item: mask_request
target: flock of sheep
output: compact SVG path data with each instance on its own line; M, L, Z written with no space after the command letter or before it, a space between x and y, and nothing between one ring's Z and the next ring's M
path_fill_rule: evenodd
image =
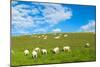
M41 52L43 54L47 54L49 52L45 49L41 49L39 47L35 48L32 52L32 56L33 58L37 58L39 52ZM56 47L52 49L52 53L57 54L61 51L60 50L59 47ZM71 51L70 46L65 46L64 48L63 46L63 51L71 52L69 51ZM25 57L26 56L30 54L28 53L30 53L28 49L24 50Z
M43 54L47 54L49 52L45 49L41 49L39 47L35 48L32 52L32 58L37 58L38 57L38 53L41 52ZM70 52L71 51L71 47L69 46L65 46L61 49L65 52ZM61 51L60 50L59 47L56 47L52 49L52 53L57 54ZM30 54L28 53L30 53L28 49L24 50L25 57L26 56ZM87 43L86 42L85 47L89 47L90 45L91 44Z
M46 39L49 37L46 35L37 36L35 35L34 37ZM60 33L59 35L54 37L54 39L58 39L62 36L61 35ZM69 35L65 34L64 33L63 37L67 37Z
M35 48L32 52L32 56L33 58L37 58L40 51L42 54L48 54L48 50L46 49L41 49L39 47ZM71 51L71 47L69 46L65 46L61 49L65 52L70 52ZM57 54L60 52L60 48L58 47L56 47L52 49L52 53ZM30 51L27 49L24 50L24 55L26 56L30 54ZM46 35L43 35L39 36L35 36L33 37L38 37L39 38L43 37L43 39L47 39L48 36ZM60 35L59 36L55 36L54 39L58 39L62 36ZM90 45L91 44L87 43L86 42L85 47L89 47ZM68 35L66 34L64 35L63 36L64 37L68 37ZM14 53L14 51L11 52Z

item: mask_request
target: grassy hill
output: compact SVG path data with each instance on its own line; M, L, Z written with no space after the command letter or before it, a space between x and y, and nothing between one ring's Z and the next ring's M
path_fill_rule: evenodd
M11 65L13 66L28 65L41 64L45 64L60 63L78 62L91 61L95 61L96 59L96 48L95 39L95 35L94 33L57 33L56 35L52 33L51 34L45 34L46 35L47 35L47 39L43 39L43 37L39 38L37 37L42 35L43 35L43 34L31 35L16 36L12 36L11 39L11 51L12 49L14 53L12 53L11 58ZM38 54L38 58L34 60L32 57L31 53L34 48L37 48L35 47L46 48L48 50L48 54L47 55L43 55L40 53ZM55 47L59 47L60 49L60 53L58 54L54 54L50 51ZM71 48L71 52L63 52L62 50L63 46L70 46ZM25 49L29 49L30 51L30 55L26 56L24 56L24 51ZM87 42L90 43L90 47L88 48L87 48L84 46ZM54 39L55 36L62 36L58 39ZM64 34L66 34L69 36L65 37L64 37Z

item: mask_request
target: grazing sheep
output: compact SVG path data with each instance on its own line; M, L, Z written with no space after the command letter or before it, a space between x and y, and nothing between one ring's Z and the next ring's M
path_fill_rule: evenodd
M47 54L47 50L45 49L41 49L42 54Z
M44 37L44 35L41 36Z
M37 52L33 50L32 54L32 58L37 58Z
M40 52L40 48L38 47L34 49L34 51L39 52Z
M54 54L55 52L55 54L59 53L59 47L57 47L52 50Z
M43 39L47 39L45 36Z
M41 38L41 36L38 36L38 38Z
M42 39L47 39L47 36L46 36Z
M90 45L91 44L87 43L86 42L85 47L89 47Z
M70 52L70 47L68 46L64 46L63 49L63 51L67 51Z
M54 37L54 39L59 39L60 37L61 36L58 36Z
M67 37L69 35L65 34L64 37Z
M29 55L29 50L25 49L27 50L24 50L24 52L25 56Z

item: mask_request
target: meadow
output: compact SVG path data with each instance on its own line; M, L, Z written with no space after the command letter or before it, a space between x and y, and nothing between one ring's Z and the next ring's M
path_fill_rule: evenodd
M95 37L95 33L90 32L86 33L62 33L52 34L54 33L45 34L43 35L47 35L47 39L43 39L43 37L39 38L37 37L42 35L44 34L37 34L29 35L15 36L11 36L11 51L13 50L13 53L11 52L11 65L14 66L30 65L44 64L48 64L63 63L81 62L94 61L96 61L96 48ZM42 55L41 52L39 53L37 58L35 59L32 58L32 54L31 54L33 49L37 47L42 48L43 48L47 49L48 53L47 55ZM60 53L56 54L54 54L50 51L55 47L59 47L60 49ZM62 48L65 46L69 46L71 47L71 51L70 52L66 52L62 51ZM27 56L24 55L24 50L27 49L30 51L30 54ZM91 44L90 45L88 48L84 46L87 42ZM59 39L54 39L55 36L59 36L57 35L62 36ZM65 37L62 35L66 34L69 36Z

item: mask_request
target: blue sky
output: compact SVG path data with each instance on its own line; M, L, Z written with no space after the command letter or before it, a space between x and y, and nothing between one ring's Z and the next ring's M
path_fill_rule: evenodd
M95 32L96 15L95 12L96 14L96 7L94 6L86 6L80 5L64 4L47 3L34 2L16 1L12 1L12 32L11 30L12 35L16 35L31 34L47 33L54 32Z

